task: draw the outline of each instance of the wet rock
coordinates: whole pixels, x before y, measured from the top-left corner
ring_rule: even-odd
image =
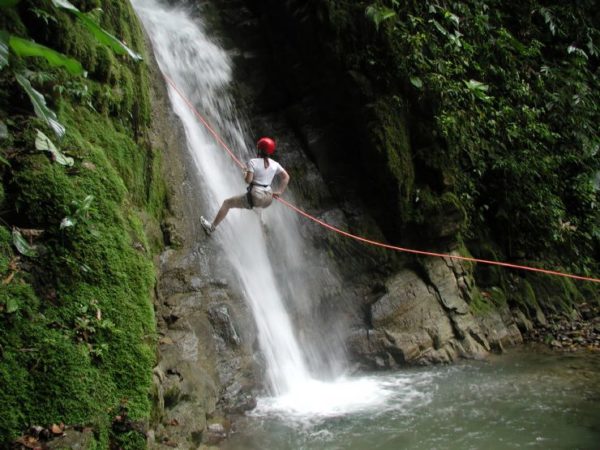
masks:
[[[526,333],[532,331],[534,327],[533,323],[529,320],[521,310],[515,307],[511,312],[514,319],[515,323],[521,332]]]
[[[388,369],[397,366],[386,350],[386,337],[384,331],[365,329],[356,329],[352,331],[347,340],[347,345],[350,352],[356,365],[355,370],[379,370]]]
[[[236,330],[227,305],[225,304],[218,304],[209,306],[209,320],[218,333],[221,338],[230,345],[237,346],[242,342]]]
[[[216,445],[223,441],[227,437],[227,433],[226,429],[224,425],[220,423],[212,423],[208,425],[208,426],[204,434],[203,439],[204,444],[211,446],[212,445]]]
[[[480,314],[477,318],[485,337],[491,348],[498,352],[502,352],[505,347],[512,347],[522,343],[523,339],[522,335],[515,321],[511,320],[510,312],[506,306],[508,318],[503,318],[500,310],[493,310]]]
[[[50,441],[46,444],[45,448],[49,450],[62,450],[66,449],[73,450],[86,450],[96,448],[96,442],[93,431],[89,428],[85,428],[80,431],[70,428],[65,430],[63,435]]]
[[[365,345],[364,338],[361,346],[355,344],[354,351],[358,348],[364,353],[369,347],[377,352],[377,357],[382,358],[382,352],[388,355],[396,365],[411,363],[431,363],[448,362],[459,356],[468,357],[483,357],[490,348],[478,324],[469,312],[465,303],[459,296],[459,287],[452,271],[431,266],[431,270],[440,285],[432,289],[413,271],[405,270],[392,277],[386,285],[387,293],[381,297],[371,307],[371,321],[376,333],[371,333],[373,339]],[[451,277],[454,281],[444,280],[442,274]],[[446,303],[441,298],[440,291],[445,295]]]
[[[423,265],[427,272],[429,279],[437,291],[442,303],[447,310],[459,314],[465,314],[469,313],[469,307],[460,294],[461,290],[454,272],[449,264],[445,259],[435,258],[430,258],[423,263]]]

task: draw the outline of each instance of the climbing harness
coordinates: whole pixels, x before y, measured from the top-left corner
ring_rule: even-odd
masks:
[[[252,184],[249,184],[247,188],[246,197],[248,203],[250,207],[250,209],[254,208],[254,205],[251,193],[253,186]]]
[[[439,257],[446,259],[458,260],[478,263],[534,272],[580,280],[600,283],[600,278],[589,277],[551,270],[497,261],[457,255],[425,251],[396,246],[372,240],[347,232],[325,222],[311,215],[283,199],[279,196],[274,196],[274,198],[290,209],[321,226],[348,238],[370,245],[397,251],[424,256]],[[194,114],[206,128],[240,168],[244,168],[244,164],[237,158],[233,152],[188,99],[179,89],[168,75],[163,74],[167,82],[186,104]],[[247,193],[250,204],[252,205],[250,193],[252,185]]]

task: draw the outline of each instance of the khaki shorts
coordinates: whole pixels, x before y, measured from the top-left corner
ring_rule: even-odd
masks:
[[[265,189],[258,187],[254,186],[251,191],[250,195],[252,196],[252,205],[248,202],[248,198],[247,194],[240,195],[232,198],[232,207],[237,208],[252,209],[252,207],[262,208],[266,208],[271,204],[273,199],[273,195],[271,189]]]

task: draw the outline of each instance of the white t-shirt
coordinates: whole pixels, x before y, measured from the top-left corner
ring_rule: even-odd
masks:
[[[252,183],[263,185],[270,186],[274,177],[278,174],[283,172],[284,170],[280,164],[273,160],[269,158],[269,165],[266,169],[264,166],[264,162],[263,158],[253,158],[247,163],[248,171],[254,173]]]

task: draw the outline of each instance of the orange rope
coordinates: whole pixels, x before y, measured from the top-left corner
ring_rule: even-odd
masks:
[[[242,168],[244,168],[244,164],[236,157],[234,153],[221,138],[219,134],[217,133],[197,110],[190,101],[186,97],[178,88],[171,78],[164,74],[163,74],[165,78],[170,85],[177,93],[196,116],[213,136],[218,143],[226,150],[231,158]]]
[[[325,222],[311,215],[292,204],[284,200],[278,196],[274,198],[287,207],[321,226],[346,237],[371,245],[402,252],[420,255],[453,259],[523,270],[551,275],[592,282],[600,283],[600,278],[588,277],[551,270],[503,262],[456,255],[433,252],[413,249],[396,246],[372,240],[347,232]],[[231,158],[243,169],[244,165],[235,155],[231,149],[225,144],[219,135],[209,124],[188,99],[182,93],[168,76],[164,75],[165,79],[183,100],[196,116],[214,137],[217,141],[228,153]]]

